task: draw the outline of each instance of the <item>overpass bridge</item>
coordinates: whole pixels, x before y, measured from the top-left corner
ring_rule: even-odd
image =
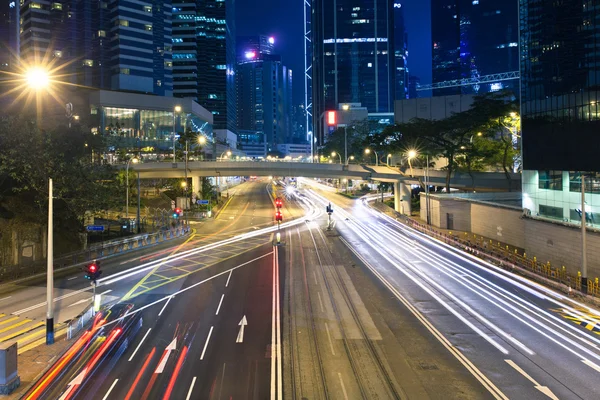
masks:
[[[395,167],[360,164],[340,164],[277,161],[188,161],[186,174],[186,162],[145,162],[137,164],[130,164],[129,168],[139,173],[141,179],[160,178],[182,178],[186,176],[192,179],[192,191],[200,187],[200,177],[253,176],[303,177],[309,178],[371,180],[394,183],[395,207],[398,212],[410,213],[411,184],[420,184],[424,182],[425,170],[415,168],[403,171]],[[484,191],[506,191],[508,187],[508,181],[503,173],[476,172],[472,174],[457,172],[451,177],[450,186],[454,188]],[[431,185],[440,186],[445,186],[446,172],[430,169],[428,179]],[[520,190],[520,174],[512,174],[512,183],[513,189]]]

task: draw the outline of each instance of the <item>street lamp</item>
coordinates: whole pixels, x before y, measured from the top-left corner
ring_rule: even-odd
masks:
[[[342,163],[341,159],[341,155],[337,153],[335,151],[331,153],[332,158],[333,157],[338,156],[340,165]]]
[[[219,158],[222,159],[224,154],[226,154],[228,158],[232,155],[232,152],[230,150],[226,150],[228,151],[223,152]]]
[[[181,106],[177,105],[174,107],[173,118],[173,163],[177,162],[176,161],[176,114],[180,113],[182,109]]]
[[[376,151],[373,151],[374,155],[375,153],[376,162],[376,166],[378,166],[378,156]],[[367,154],[367,155],[371,153],[371,150],[368,148],[364,150],[365,154]]]
[[[129,225],[129,182],[129,176],[128,172],[129,168],[129,164],[132,162],[134,163],[138,163],[139,159],[135,157],[133,157],[128,160],[126,164],[126,218],[128,221],[128,227]]]
[[[355,156],[353,155],[351,156],[346,158],[346,163],[344,164],[348,165],[350,160],[352,160],[352,162],[355,158]]]
[[[37,67],[29,70],[25,73],[26,80],[29,87],[35,90],[39,90],[44,89],[49,85],[50,81],[49,73],[41,67]]]
[[[415,150],[409,150],[407,154],[408,157],[407,158],[409,165],[411,173],[411,176],[413,176],[413,170],[411,162],[412,159],[416,158],[418,154],[417,153]]]
[[[386,163],[388,166],[389,168],[389,159],[392,158],[392,154],[388,154],[386,158]]]
[[[426,221],[429,226],[431,224],[430,219],[429,193],[429,157],[427,153],[426,155],[425,181],[426,215]],[[417,157],[418,155],[417,150],[409,150],[408,153],[409,166],[410,164],[410,160]],[[411,176],[412,174],[412,165],[411,167]]]

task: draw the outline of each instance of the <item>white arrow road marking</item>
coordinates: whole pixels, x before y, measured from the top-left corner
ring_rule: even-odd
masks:
[[[171,352],[171,351],[176,349],[176,338],[174,338],[172,342],[166,347],[165,351],[161,360],[155,371],[156,375],[162,373],[165,367]]]
[[[247,320],[245,314],[239,324],[240,328],[239,332],[237,336],[236,343],[243,343],[244,329],[247,324]]]
[[[70,307],[81,304],[86,303],[92,301],[92,299],[84,299],[80,300],[74,303],[69,305],[68,307]]]
[[[505,360],[508,364],[516,370],[526,378],[534,384],[535,389],[539,390],[541,392],[551,399],[555,400],[559,400],[547,386],[542,386],[530,376],[512,360]]]
[[[68,388],[63,394],[60,398],[60,400],[64,400],[64,399],[68,398],[72,390],[77,386],[82,384],[84,378],[87,371],[87,367],[86,369],[83,369],[81,373],[76,376],[68,385]]]

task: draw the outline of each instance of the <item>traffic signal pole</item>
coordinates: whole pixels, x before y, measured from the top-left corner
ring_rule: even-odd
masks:
[[[47,309],[46,332],[46,344],[50,345],[54,343],[54,332],[53,309],[53,292],[54,288],[53,275],[53,184],[52,179],[49,179],[49,194],[48,217],[47,261]]]

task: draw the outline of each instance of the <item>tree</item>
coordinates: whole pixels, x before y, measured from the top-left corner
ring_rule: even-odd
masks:
[[[112,208],[120,203],[124,195],[124,188],[117,184],[115,171],[109,166],[92,163],[92,154],[98,154],[104,150],[101,140],[90,133],[82,130],[77,126],[70,128],[64,126],[51,130],[40,130],[34,119],[24,116],[10,116],[0,118],[0,203],[14,214],[15,218],[37,221],[47,221],[48,178],[53,178],[54,194],[54,218],[58,234],[78,240],[77,234],[83,230],[83,220],[85,212]],[[17,203],[18,207],[10,206]]]
[[[178,140],[179,148],[176,149],[176,154],[178,158],[184,158],[184,153],[186,146],[186,141],[188,148],[188,157],[195,156],[199,156],[202,152],[203,148],[199,141],[200,135],[196,132],[194,132],[191,128],[187,127],[184,132],[180,135]]]

